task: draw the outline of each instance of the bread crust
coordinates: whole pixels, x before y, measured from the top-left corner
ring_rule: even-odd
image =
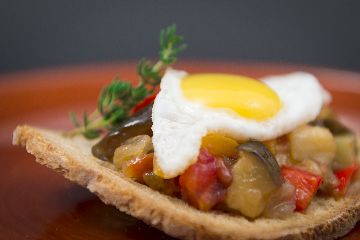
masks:
[[[181,200],[164,195],[151,189],[146,186],[128,179],[121,173],[115,170],[111,164],[99,160],[92,156],[90,149],[93,143],[81,137],[68,138],[57,132],[26,126],[16,127],[13,138],[13,144],[25,146],[27,151],[36,157],[37,162],[61,173],[67,178],[85,187],[98,196],[104,203],[113,205],[121,211],[140,219],[174,237],[182,239],[333,239],[343,236],[352,229],[360,218],[360,194],[356,194],[337,201],[331,198],[315,198],[305,213],[295,213],[284,220],[260,218],[252,221],[238,215],[233,215],[221,212],[204,212],[191,207]]]

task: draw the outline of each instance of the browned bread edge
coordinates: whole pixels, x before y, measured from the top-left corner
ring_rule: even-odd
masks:
[[[27,126],[18,126],[14,132],[13,144],[25,146],[27,151],[35,156],[37,162],[61,173],[67,178],[87,188],[98,196],[104,203],[116,206],[119,210],[140,219],[174,237],[182,239],[334,239],[344,235],[352,229],[360,218],[360,198],[359,194],[336,201],[334,199],[316,198],[305,213],[296,213],[283,220],[262,218],[252,221],[240,216],[217,212],[202,212],[189,206],[181,200],[169,197],[128,179],[113,169],[111,164],[105,163],[93,157],[90,152],[90,147],[92,143],[80,137],[72,138],[63,137],[60,133]]]

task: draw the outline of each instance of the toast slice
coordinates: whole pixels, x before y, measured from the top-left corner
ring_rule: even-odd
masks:
[[[61,133],[27,126],[18,126],[14,132],[13,144],[24,146],[29,153],[35,156],[37,162],[61,173],[67,178],[87,188],[98,196],[104,203],[116,206],[119,210],[142,220],[146,223],[155,227],[174,237],[182,239],[333,239],[344,235],[351,230],[360,218],[360,194],[338,200],[327,198],[316,197],[305,213],[296,213],[285,219],[271,219],[261,218],[251,221],[239,215],[233,215],[217,211],[206,212],[200,211],[188,205],[181,200],[164,195],[145,186],[127,178],[121,173],[115,170],[112,164],[97,159],[91,155],[91,147],[94,142],[89,141],[80,136],[72,138],[64,137]]]

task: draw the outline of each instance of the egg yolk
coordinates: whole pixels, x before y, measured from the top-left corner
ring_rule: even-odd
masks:
[[[243,117],[260,121],[273,117],[279,110],[282,104],[277,94],[273,90],[263,83],[257,80],[245,76],[224,74],[195,74],[186,76],[182,81],[181,86],[183,94],[188,100],[201,103],[208,107],[226,109],[231,109],[239,115]]]

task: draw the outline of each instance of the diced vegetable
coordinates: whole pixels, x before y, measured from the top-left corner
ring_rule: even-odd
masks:
[[[310,160],[305,160],[295,165],[297,167],[305,171],[312,173],[316,175],[323,176],[323,174],[322,170],[319,165],[319,164],[314,161]]]
[[[272,154],[273,154],[279,165],[285,165],[289,163],[290,155],[290,153],[289,140],[287,135],[285,135],[275,139],[269,140],[262,142]]]
[[[354,162],[351,166],[337,171],[336,170],[335,174],[339,182],[338,187],[337,185],[334,192],[335,194],[335,196],[341,196],[345,195],[346,192],[349,185],[351,181],[351,179],[355,172],[357,171],[358,167]]]
[[[158,191],[168,195],[172,195],[172,196],[178,193],[178,187],[176,183],[176,179],[164,179],[158,176],[152,171],[150,172],[145,172],[143,175],[143,179],[145,184],[151,188]]]
[[[330,166],[326,168],[323,169],[326,171],[323,171],[323,181],[321,185],[320,186],[319,190],[323,193],[329,196],[335,195],[334,194],[334,189],[338,186],[339,182],[338,179],[334,173],[332,168]]]
[[[124,143],[128,139],[134,137],[138,135],[147,135],[152,136],[152,132],[151,128],[152,124],[151,116],[152,110],[152,104],[147,107],[139,112],[134,116],[127,120],[121,123],[117,128],[117,130],[112,132],[107,135],[100,141],[92,147],[92,152],[94,156],[102,160],[108,161],[112,161],[115,149]]]
[[[114,154],[113,161],[114,165],[120,170],[124,162],[140,157],[147,153],[153,149],[151,139],[151,137],[147,135],[138,135],[127,140],[120,146],[116,149]]]
[[[269,140],[262,142],[271,153],[275,156],[277,152],[277,139],[271,139],[273,140]]]
[[[291,155],[292,159],[296,162],[300,162],[306,160],[312,160],[325,165],[329,165],[335,156],[336,146],[334,138],[330,131],[326,128],[322,127],[306,125],[296,129],[290,135],[290,145]]]
[[[151,188],[155,190],[160,191],[165,188],[165,186],[164,179],[163,179],[158,176],[152,171],[148,172],[145,172],[143,175],[143,179],[145,184],[149,186]]]
[[[291,184],[287,182],[285,182],[280,188],[271,195],[271,197],[268,202],[264,211],[263,215],[270,218],[284,218],[288,216],[295,211],[296,206],[295,203],[295,187]]]
[[[353,164],[353,160],[355,156],[356,152],[356,138],[354,134],[340,134],[342,135],[337,135],[335,136],[336,148],[336,153],[335,158],[332,165],[334,169],[341,169],[349,167]]]
[[[248,152],[256,156],[260,161],[260,162],[264,164],[268,170],[275,184],[279,186],[283,183],[283,180],[280,172],[280,168],[275,158],[271,152],[265,147],[265,145],[260,142],[256,141],[250,141],[239,145],[237,149]]]
[[[277,187],[273,180],[267,167],[260,159],[253,154],[243,151],[242,151],[237,162],[232,169],[233,182],[228,189],[225,202],[227,207],[233,210],[241,212],[245,216],[252,218],[259,216],[262,213],[271,194]]]
[[[216,162],[220,160],[211,155],[207,149],[202,148],[199,154],[197,162],[189,167],[184,173],[180,176],[179,181],[181,189],[181,194],[183,199],[199,209],[204,211],[209,210],[213,207],[218,203],[224,199],[226,191],[226,186],[229,184],[227,175],[231,175],[228,169],[228,173],[224,173],[225,169],[223,167],[226,165],[217,163]],[[221,182],[225,180],[225,183]]]
[[[285,135],[276,139],[276,152],[275,157],[280,166],[289,164],[290,160],[290,144],[288,135]]]
[[[124,175],[135,180],[136,181],[143,183],[143,175],[147,172],[151,172],[153,167],[153,153],[150,153],[134,159],[124,162],[122,167],[122,171]]]
[[[232,139],[219,134],[210,134],[202,138],[202,148],[206,148],[213,155],[219,157],[227,157],[236,159],[238,155],[238,151],[237,149],[238,143],[234,140]]]
[[[283,166],[281,170],[282,174],[286,181],[292,184],[295,188],[295,196],[296,210],[301,211],[305,210],[308,206],[310,204],[311,200],[316,193],[322,181],[322,177],[300,169],[292,167],[287,166]]]

